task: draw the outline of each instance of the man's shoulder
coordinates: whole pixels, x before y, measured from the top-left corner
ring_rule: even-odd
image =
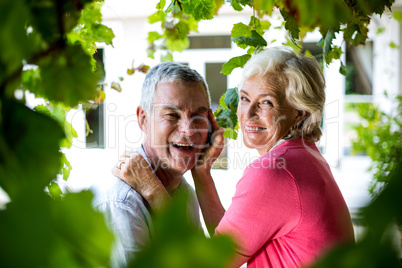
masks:
[[[137,203],[143,204],[144,201],[141,195],[128,185],[128,184],[116,177],[111,175],[106,181],[96,183],[92,185],[90,189],[94,194],[93,205],[96,207],[102,204],[109,203],[107,204],[116,203],[129,205],[133,205]]]

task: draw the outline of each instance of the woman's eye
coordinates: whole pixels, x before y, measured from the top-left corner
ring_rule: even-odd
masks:
[[[247,97],[242,96],[240,99],[242,100],[240,101],[249,101]]]
[[[267,105],[272,107],[273,105],[273,103],[271,101],[267,100],[264,101],[260,104],[265,105]]]

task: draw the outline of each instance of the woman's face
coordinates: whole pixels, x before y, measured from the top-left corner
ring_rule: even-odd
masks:
[[[282,138],[287,135],[291,127],[294,123],[297,115],[297,110],[291,107],[286,100],[285,95],[285,88],[280,88],[279,84],[268,77],[252,76],[245,81],[240,91],[240,100],[237,112],[243,135],[243,141],[248,148],[257,149],[260,155],[267,152]]]

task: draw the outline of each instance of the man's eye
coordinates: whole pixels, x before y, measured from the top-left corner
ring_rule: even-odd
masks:
[[[165,114],[169,117],[174,118],[178,118],[179,116],[178,115],[173,113],[168,113],[170,114]]]

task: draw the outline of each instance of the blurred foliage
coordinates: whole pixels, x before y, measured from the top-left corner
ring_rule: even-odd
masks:
[[[380,108],[371,103],[357,103],[357,109],[358,113],[362,120],[362,124],[356,126],[357,138],[352,143],[353,153],[364,152],[373,160],[369,170],[373,172],[373,178],[368,189],[373,197],[379,193],[384,185],[388,183],[389,173],[396,168],[396,166],[402,157],[402,96],[400,95],[395,98],[394,102],[391,107],[396,107],[389,113],[383,112]],[[391,102],[394,100],[387,99]]]
[[[0,205],[0,267],[109,267],[111,249],[115,238],[106,225],[102,214],[93,210],[91,203],[93,195],[89,190],[76,193],[63,192],[55,179],[60,176],[67,180],[72,167],[62,150],[69,149],[77,133],[66,119],[66,111],[79,106],[92,107],[103,101],[105,96],[99,81],[104,75],[101,66],[92,55],[97,52],[96,41],[111,44],[114,34],[108,27],[102,25],[101,2],[88,0],[8,0],[0,2],[0,49],[8,53],[0,53],[0,186],[10,198],[10,203]],[[168,211],[157,220],[155,242],[138,260],[136,266],[173,267],[222,267],[232,252],[231,241],[224,237],[208,239],[185,220],[183,201],[168,207]],[[25,96],[26,91],[44,99],[44,103],[33,108],[27,107]],[[127,70],[127,76],[136,72],[147,72],[149,66],[140,65]],[[118,91],[122,90],[117,82],[111,85]]]
[[[386,9],[390,9],[395,0],[377,0],[373,1],[359,0],[301,0],[297,1],[279,0],[266,1],[262,0],[196,0],[192,1],[172,0],[167,5],[166,0],[161,0],[156,7],[157,11],[148,17],[149,24],[160,23],[161,31],[153,31],[148,33],[148,56],[154,59],[156,51],[160,51],[160,61],[174,61],[172,52],[176,51],[180,52],[189,47],[189,40],[187,36],[192,32],[198,32],[198,22],[202,20],[213,20],[218,11],[225,3],[236,11],[240,12],[247,8],[251,8],[253,13],[247,25],[240,22],[233,25],[231,32],[232,41],[241,48],[246,50],[245,54],[230,59],[223,65],[221,73],[228,75],[236,68],[242,68],[252,55],[269,45],[263,36],[272,28],[268,18],[272,15],[274,10],[278,10],[283,20],[283,27],[288,32],[287,42],[282,44],[295,48],[296,53],[300,52],[304,36],[308,33],[318,29],[321,35],[321,40],[317,43],[323,50],[323,57],[326,64],[339,59],[343,53],[341,47],[333,44],[337,34],[341,33],[346,44],[356,46],[365,43],[368,37],[368,26],[374,14],[383,14]],[[229,115],[227,120],[231,120],[232,112],[221,105],[220,115]],[[346,74],[346,67],[341,62],[340,73]],[[394,19],[402,17],[399,12],[393,12]],[[236,134],[235,123],[230,131]],[[227,135],[233,138],[238,137],[234,134]]]
[[[150,247],[142,251],[128,267],[165,268],[221,268],[227,266],[227,263],[234,254],[234,248],[233,243],[229,237],[221,236],[210,238],[206,238],[203,232],[190,221],[186,215],[188,205],[186,203],[187,198],[184,196],[176,195],[173,201],[162,212],[155,216],[154,224],[155,234],[152,240]]]
[[[380,268],[385,267],[389,268],[394,267],[402,267],[400,256],[400,249],[393,242],[396,235],[399,240],[399,234],[391,231],[393,226],[402,219],[402,210],[400,206],[402,203],[402,161],[401,158],[395,163],[395,167],[386,177],[387,184],[384,189],[367,207],[363,208],[361,215],[366,229],[363,238],[354,244],[340,246],[330,252],[313,266],[313,268],[336,268],[340,267],[345,268],[354,268],[361,267]]]
[[[101,91],[98,83],[102,75],[96,68],[97,64],[93,57],[96,52],[96,41],[112,45],[113,32],[107,27],[101,24],[100,2],[88,0],[71,1],[67,0],[6,0],[0,2],[0,48],[4,53],[0,53],[0,186],[9,196],[10,202],[0,209],[0,267],[108,267],[110,251],[114,239],[104,222],[103,215],[93,210],[91,205],[92,193],[88,192],[72,193],[63,193],[55,179],[61,174],[66,181],[71,169],[71,165],[61,150],[71,148],[73,138],[77,137],[77,133],[66,120],[66,111],[82,103],[100,100]],[[44,104],[37,106],[32,109],[27,107],[25,92],[32,92],[36,97],[44,99]]]

